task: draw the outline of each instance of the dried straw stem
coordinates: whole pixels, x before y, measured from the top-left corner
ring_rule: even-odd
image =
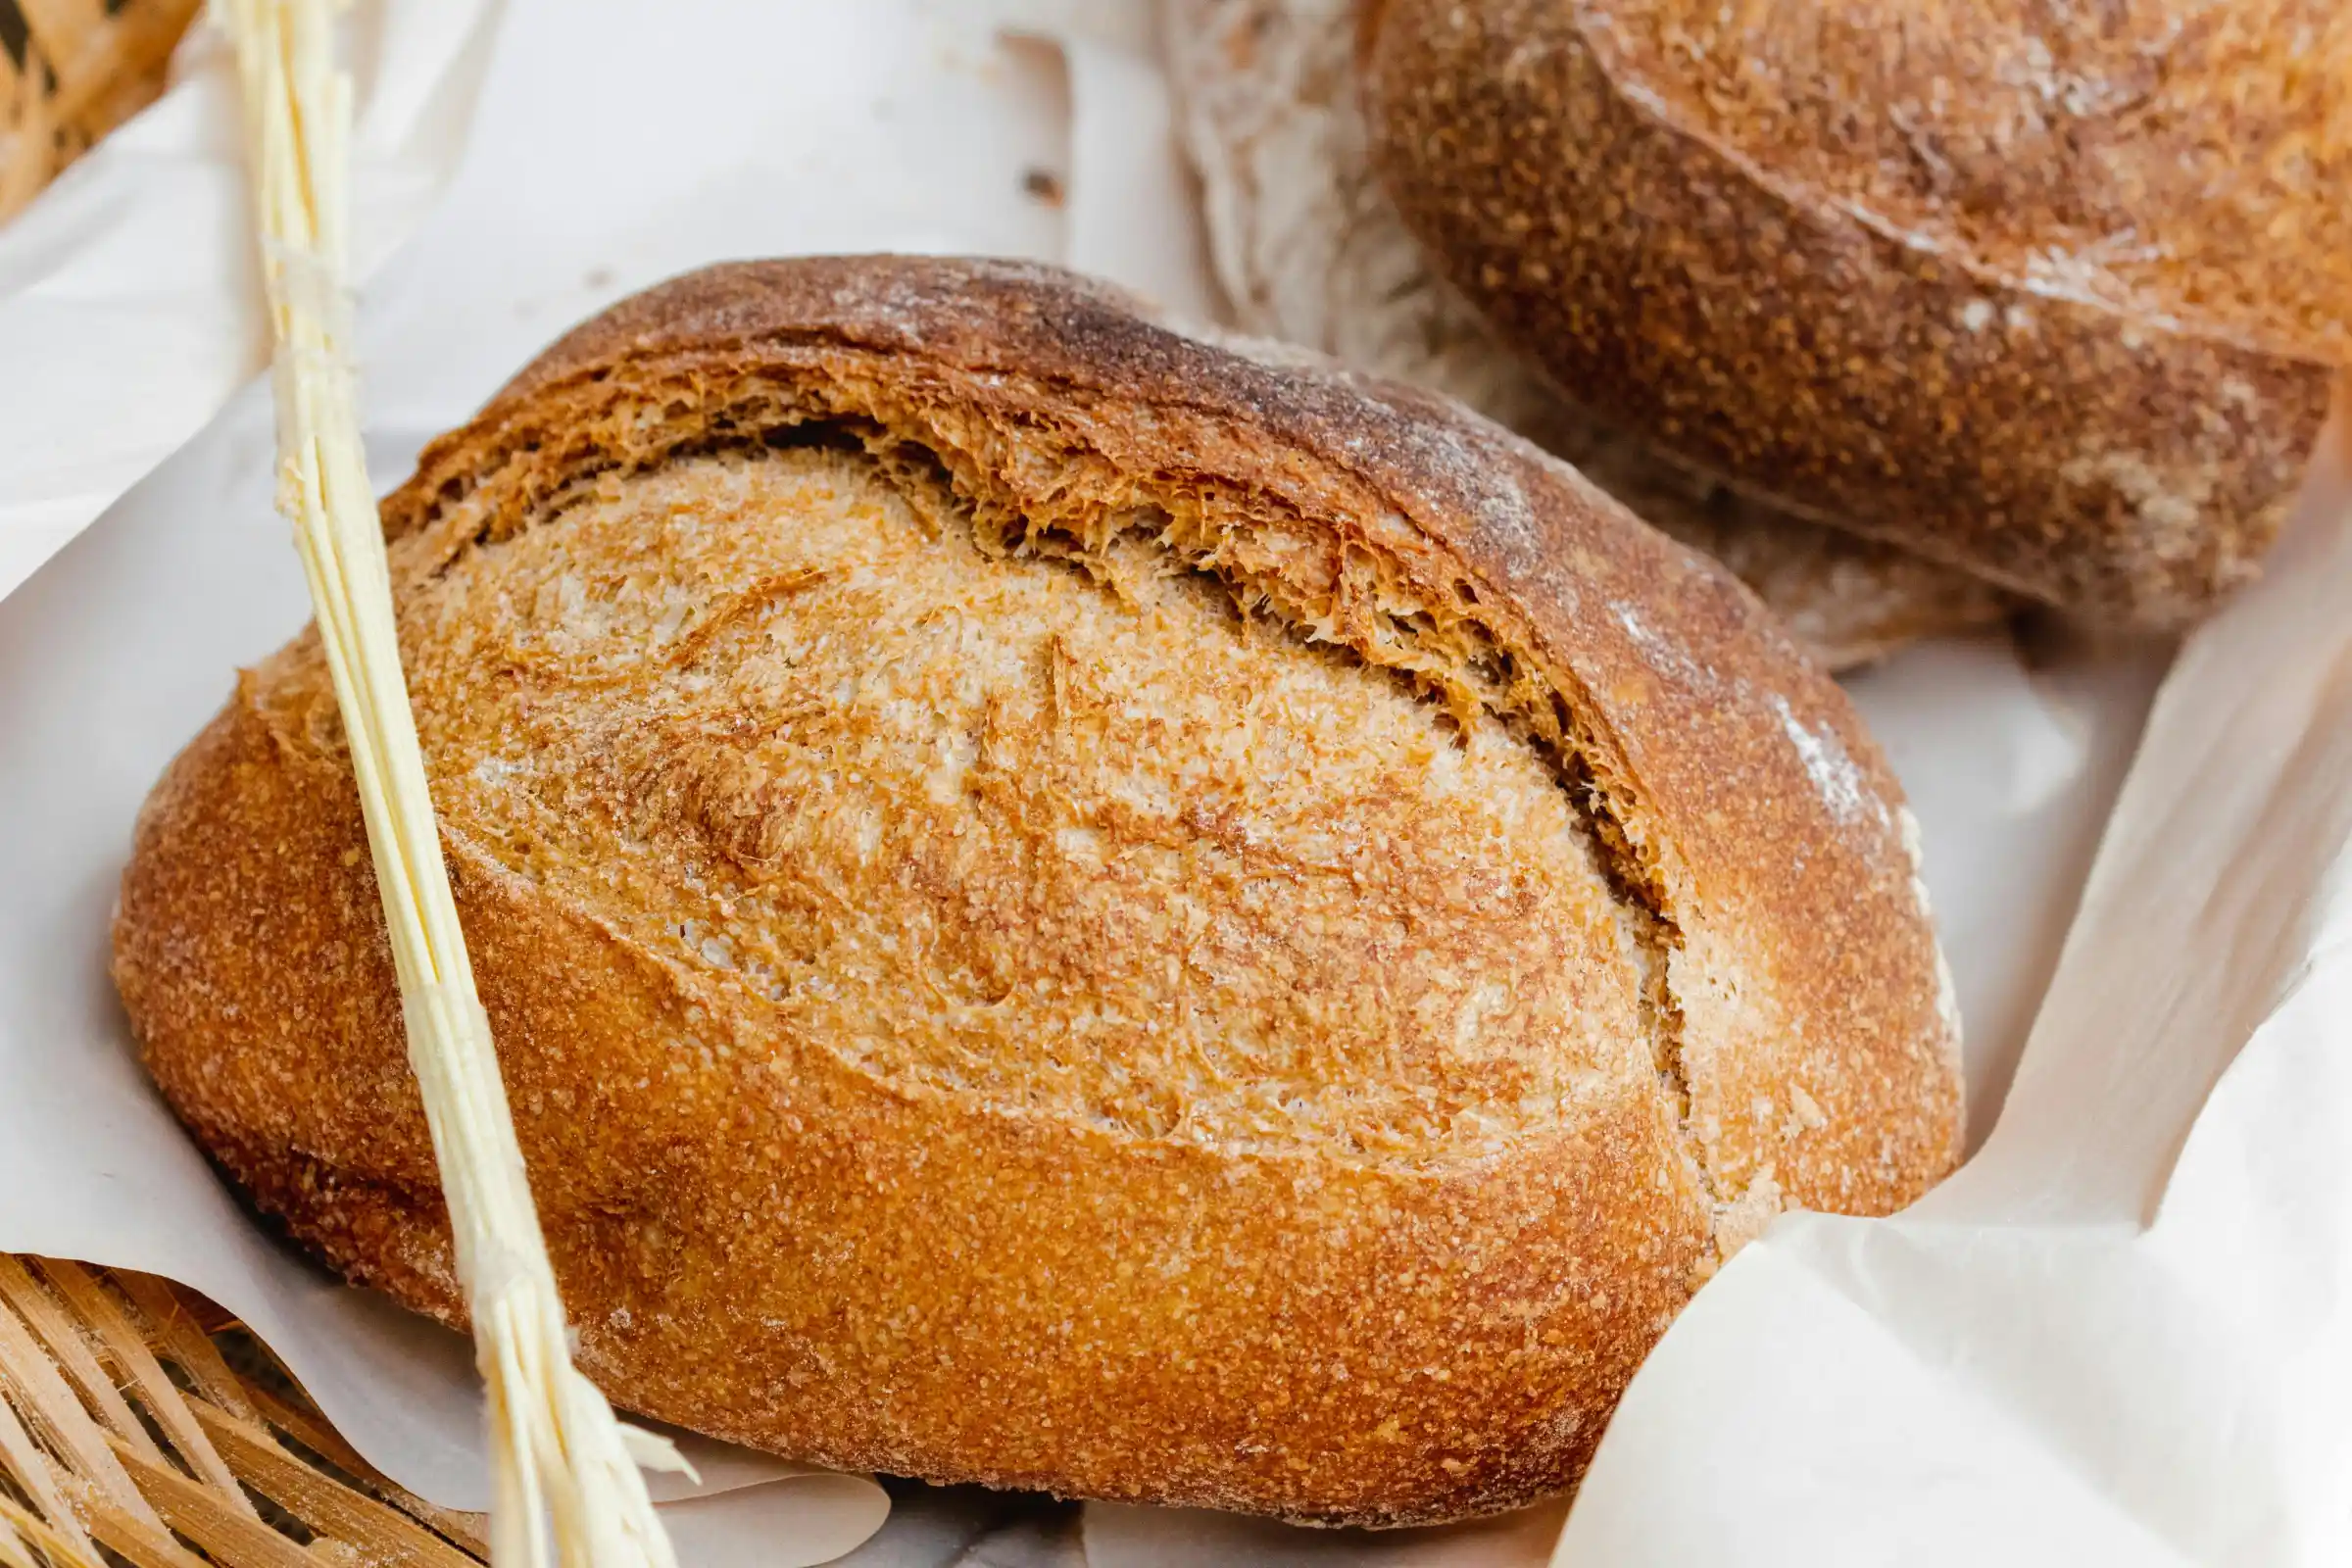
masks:
[[[564,1568],[672,1568],[674,1559],[637,1465],[683,1465],[666,1443],[618,1423],[603,1396],[572,1365],[565,1320],[448,877],[400,658],[385,550],[356,412],[346,282],[350,81],[332,65],[329,0],[219,0],[217,13],[237,51],[262,258],[273,327],[280,509],[292,521],[346,738],[407,1021],[410,1063],[419,1085],[489,1402],[494,1560],[503,1568],[539,1568],[553,1551]]]

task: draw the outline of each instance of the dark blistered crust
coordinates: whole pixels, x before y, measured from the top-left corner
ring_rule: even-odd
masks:
[[[1269,351],[1231,352],[1152,324],[1124,298],[1052,270],[999,264],[868,257],[744,265],[696,273],[627,302],[561,341],[468,425],[436,443],[384,510],[397,574],[460,569],[480,532],[525,524],[582,473],[660,462],[683,429],[758,440],[754,416],[863,421],[936,453],[975,510],[1054,507],[1072,452],[1100,493],[1243,496],[1257,515],[1322,518],[1413,583],[1473,603],[1548,684],[1668,922],[1688,1116],[1669,1085],[1644,1085],[1491,1162],[1414,1171],[1310,1156],[1251,1156],[1001,1111],[861,1075],[825,1051],[777,1038],[761,1002],[632,946],[592,908],[566,906],[446,828],[461,909],[585,1363],[621,1403],[693,1427],[833,1464],[1335,1522],[1406,1523],[1503,1509],[1573,1483],[1624,1381],[1719,1250],[1774,1197],[1865,1213],[1904,1203],[1950,1166],[1959,1127],[1955,1045],[1894,784],[1842,698],[1722,570],[1643,528],[1564,466],[1446,405]],[[117,925],[117,977],[156,1076],[174,1106],[256,1196],[345,1270],[445,1318],[457,1307],[359,821],[341,760],[274,725],[249,685],[168,774],[144,813]],[[699,1027],[763,1043],[760,1053],[685,1055],[661,1044]]]
[[[2190,622],[2256,570],[2295,492],[2329,405],[2331,362],[2034,288],[1946,247],[1924,247],[1691,131],[1580,7],[1538,0],[1390,0],[1365,31],[1364,82],[1378,170],[1404,216],[1447,275],[1564,384],[1681,459],[1777,504],[1873,534],[2110,624],[2166,630]]]

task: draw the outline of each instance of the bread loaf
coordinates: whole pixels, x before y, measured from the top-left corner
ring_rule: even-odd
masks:
[[[2189,622],[2255,571],[2300,481],[2347,350],[2352,275],[2352,11],[2333,0],[2142,0],[2132,5],[2061,6],[2038,0],[1916,0],[1891,7],[1811,0],[1374,0],[1364,15],[1360,64],[1375,166],[1406,221],[1446,276],[1560,381],[1689,464],[1773,504],[1857,528],[2110,625],[2164,630]]]
[[[1449,405],[1291,353],[1215,347],[1150,322],[1122,295],[1026,265],[874,258],[730,266],[677,279],[579,327],[424,458],[384,509],[403,646],[452,874],[583,1366],[623,1406],[824,1464],[1339,1522],[1404,1524],[1511,1507],[1575,1480],[1624,1381],[1695,1285],[1785,1201],[1871,1214],[1905,1203],[1951,1165],[1959,1127],[1954,1023],[1897,788],[1840,694],[1720,569],[1642,526],[1564,466]],[[258,666],[161,782],[141,817],[116,921],[116,978],[154,1076],[178,1113],[259,1204],[351,1277],[454,1323],[462,1309],[327,674],[309,632]]]
[[[1834,670],[1864,664],[1919,638],[1997,623],[2019,607],[2014,595],[1952,568],[1746,498],[1607,426],[1544,377],[1531,360],[1500,345],[1477,311],[1435,272],[1373,173],[1354,80],[1358,0],[1170,0],[1163,12],[1169,70],[1181,103],[1184,134],[1200,181],[1217,274],[1243,327],[1327,352],[1348,364],[1452,395],[1566,459],[1646,521],[1726,564]]]

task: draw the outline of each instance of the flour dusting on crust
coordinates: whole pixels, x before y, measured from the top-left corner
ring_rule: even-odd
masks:
[[[1888,821],[1886,804],[1871,786],[1833,728],[1810,728],[1797,717],[1786,700],[1775,693],[1769,700],[1793,750],[1834,816],[1841,822],[1854,823],[1873,813],[1883,826]]]

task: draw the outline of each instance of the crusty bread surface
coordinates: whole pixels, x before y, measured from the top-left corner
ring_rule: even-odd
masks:
[[[2057,6],[2038,0],[1909,0],[1893,6],[1824,0],[1370,0],[1359,55],[1375,168],[1410,228],[1501,332],[1665,451],[1760,498],[1917,550],[2104,624],[2161,631],[2189,623],[2255,572],[2300,483],[2352,335],[2352,10],[2328,0],[2151,0],[2127,6]]]
[[[1476,309],[1436,271],[1375,176],[1356,90],[1357,0],[1168,0],[1162,11],[1168,62],[1188,148],[1200,176],[1217,277],[1245,329],[1316,348],[1350,365],[1453,396],[1569,461],[1646,522],[1725,563],[1834,671],[1869,663],[1917,639],[1989,626],[2020,609],[2018,597],[1960,570],[1748,498],[1609,427],[1496,336]],[[1588,401],[1607,402],[1607,388],[1587,388]]]
[[[1841,696],[1728,575],[1639,524],[1565,466],[1446,404],[1294,354],[1181,336],[1096,284],[1016,264],[858,257],[726,266],[641,294],[565,337],[422,462],[384,507],[403,649],[457,895],[584,1368],[627,1408],[820,1463],[1095,1496],[1241,1508],[1321,1523],[1406,1524],[1505,1509],[1574,1482],[1624,1382],[1693,1287],[1785,1201],[1869,1214],[1907,1202],[1951,1165],[1959,1130],[1955,1027],[1898,790]],[[310,631],[258,666],[161,782],[140,818],[116,923],[116,978],[157,1083],[227,1172],[343,1272],[453,1323],[464,1313],[330,684]]]

